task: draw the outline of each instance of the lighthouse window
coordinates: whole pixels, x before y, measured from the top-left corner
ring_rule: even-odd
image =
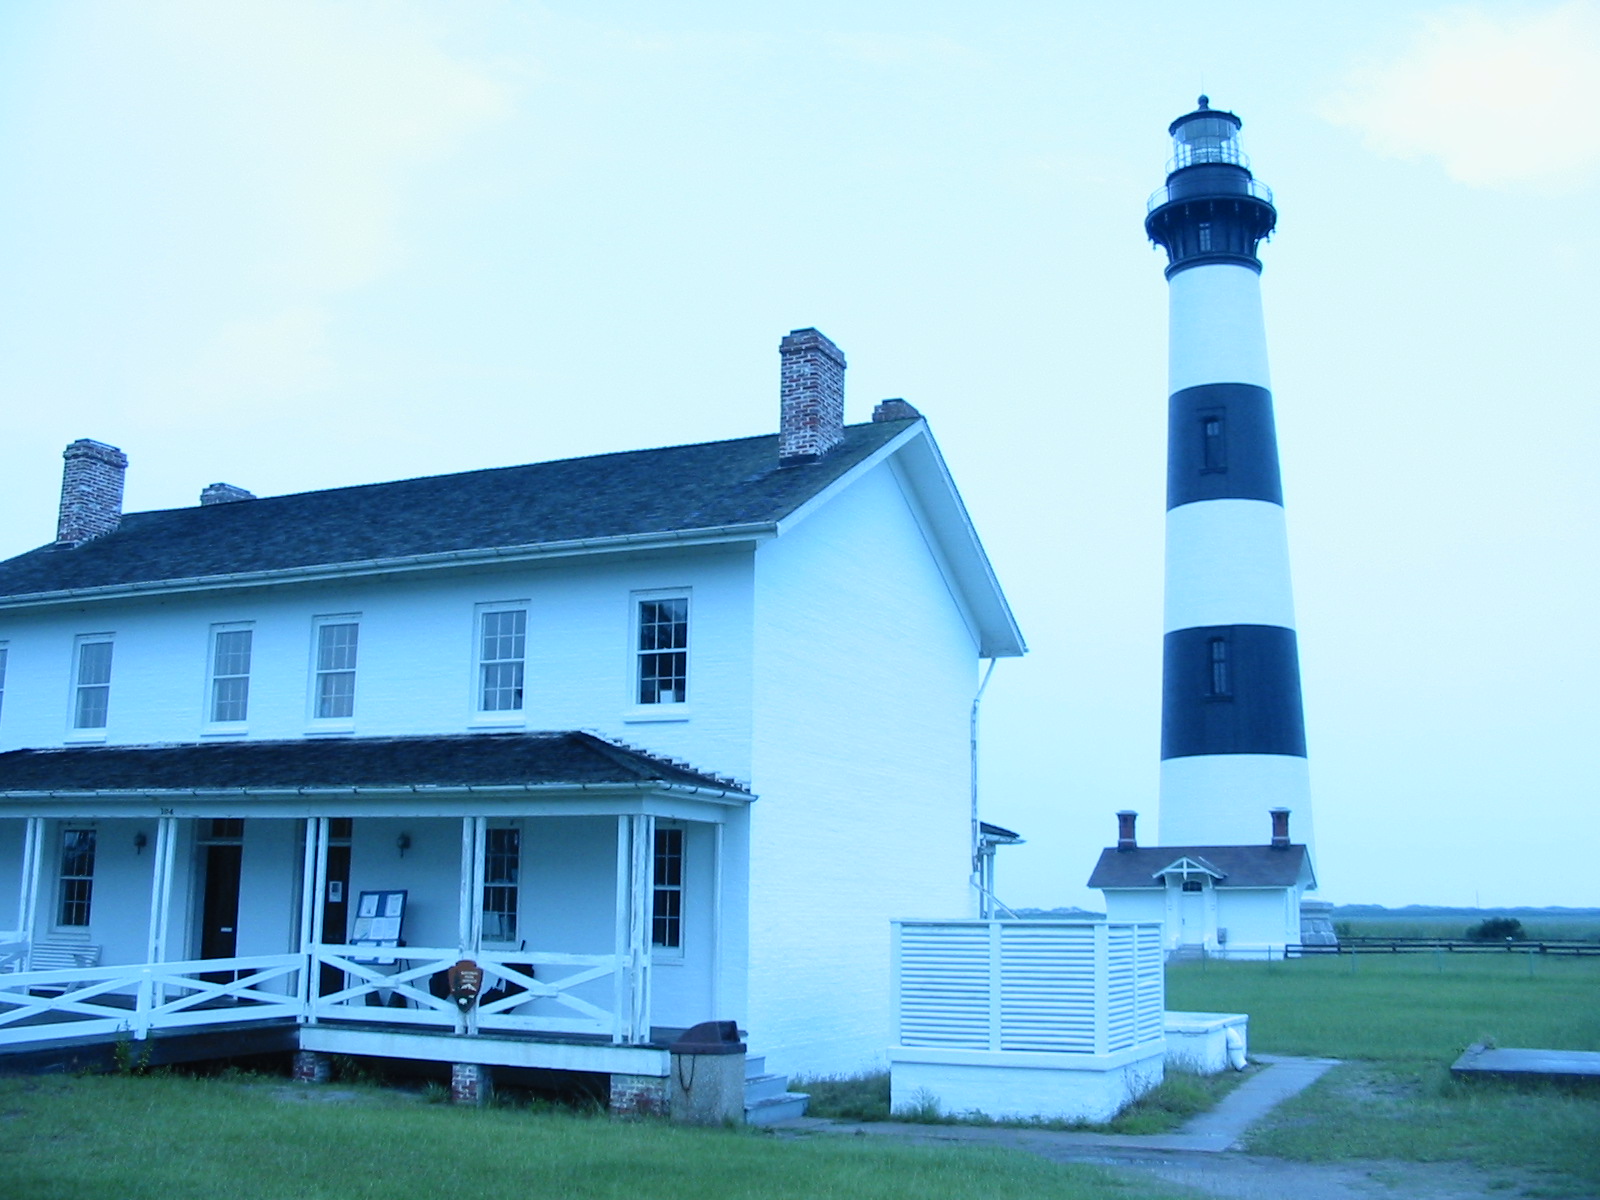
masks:
[[[1212,698],[1228,698],[1231,694],[1230,672],[1228,657],[1228,644],[1225,638],[1210,638],[1208,644],[1209,666],[1209,681],[1208,696]]]
[[[1201,222],[1198,227],[1199,251],[1207,252],[1213,249],[1211,224],[1207,222]]]
[[[1227,470],[1226,446],[1223,415],[1220,411],[1202,414],[1200,422],[1202,438],[1202,471],[1207,472],[1222,472]]]

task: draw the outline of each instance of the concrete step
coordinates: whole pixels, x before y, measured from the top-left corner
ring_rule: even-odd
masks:
[[[746,1076],[744,1091],[745,1102],[747,1107],[758,1101],[772,1096],[786,1094],[788,1086],[788,1076],[774,1074],[764,1074],[755,1076]]]
[[[775,1124],[803,1117],[809,1097],[805,1094],[785,1092],[779,1095],[771,1096],[746,1104],[745,1115],[747,1124],[761,1126]]]
[[[747,1079],[766,1075],[765,1055],[752,1055],[746,1054],[745,1073]]]

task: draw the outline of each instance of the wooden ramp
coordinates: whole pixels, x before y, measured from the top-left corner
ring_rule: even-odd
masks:
[[[1584,1051],[1510,1048],[1488,1048],[1478,1043],[1468,1048],[1450,1068],[1456,1078],[1490,1078],[1600,1083],[1600,1052]]]

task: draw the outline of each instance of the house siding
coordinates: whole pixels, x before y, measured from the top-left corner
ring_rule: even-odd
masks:
[[[751,812],[751,873],[762,885],[751,893],[749,1022],[753,1053],[767,1053],[773,1070],[842,1073],[882,1063],[890,1038],[890,920],[897,917],[970,915],[968,719],[977,681],[977,644],[952,598],[892,468],[883,464],[756,555],[754,788],[760,799]]]

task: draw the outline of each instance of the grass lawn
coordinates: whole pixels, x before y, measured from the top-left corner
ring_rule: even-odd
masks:
[[[1053,1164],[1019,1152],[896,1146],[873,1139],[777,1139],[748,1131],[700,1130],[524,1109],[468,1109],[420,1103],[415,1097],[366,1087],[308,1087],[277,1080],[157,1077],[0,1077],[0,1195],[7,1200],[322,1200],[513,1195],[546,1198],[650,1200],[893,1200],[982,1195],[987,1200],[1174,1200],[1187,1193],[1123,1181],[1097,1168]]]
[[[1469,1162],[1486,1170],[1525,1169],[1542,1177],[1532,1195],[1600,1196],[1600,1087],[1579,1091],[1455,1081],[1447,1068],[1469,1043],[1487,1040],[1502,1046],[1600,1050],[1600,960],[1534,957],[1530,966],[1525,955],[1374,954],[1273,963],[1193,963],[1168,969],[1168,1008],[1249,1012],[1251,1052],[1330,1056],[1350,1060],[1252,1131],[1248,1145],[1253,1152],[1310,1161],[1362,1158]]]

